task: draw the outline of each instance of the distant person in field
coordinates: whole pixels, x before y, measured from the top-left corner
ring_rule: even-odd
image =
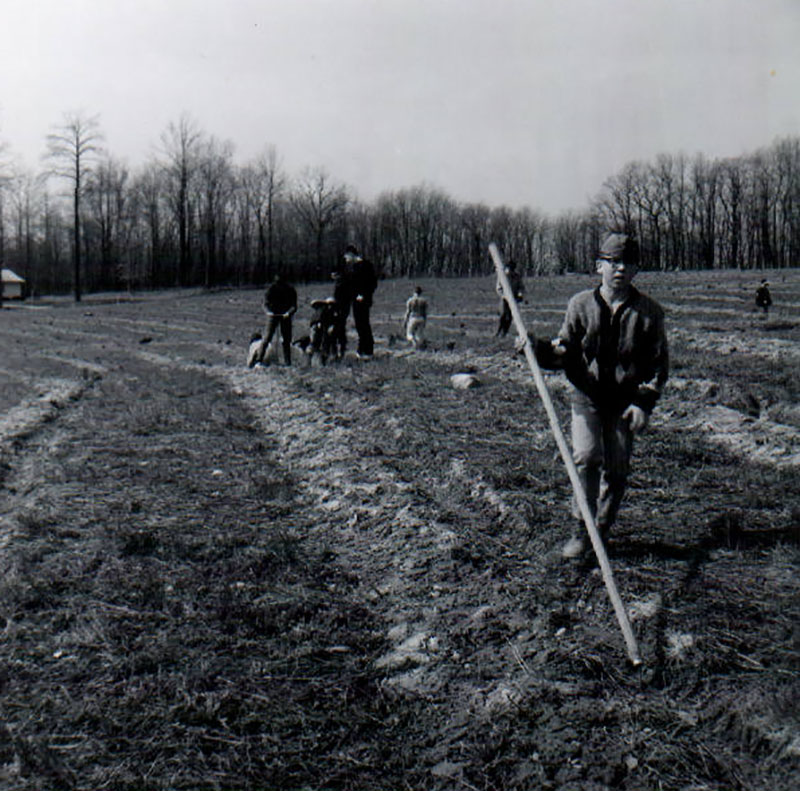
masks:
[[[406,308],[404,320],[404,327],[407,340],[411,343],[414,349],[418,349],[424,345],[424,334],[427,318],[427,309],[428,307],[426,298],[422,296],[422,287],[416,286],[412,295],[406,302]]]
[[[762,279],[756,291],[755,300],[756,305],[762,309],[765,314],[768,314],[770,306],[772,305],[772,300],[769,288],[769,284],[766,279]]]
[[[597,288],[579,292],[570,299],[560,333],[551,341],[538,340],[535,345],[536,355],[543,368],[564,370],[573,387],[571,399],[571,435],[574,459],[592,513],[603,541],[607,540],[626,488],[634,435],[643,430],[668,378],[668,350],[662,306],[632,286],[640,260],[639,245],[631,236],[616,232],[608,234],[602,243],[596,261],[600,282]],[[563,557],[572,558],[584,555],[587,546],[585,528],[577,503],[573,502],[573,514],[579,521],[576,532],[562,550]]]
[[[373,296],[378,284],[376,273],[373,264],[367,259],[362,257],[355,245],[349,244],[346,249],[344,255],[346,270],[349,276],[352,299],[352,311],[358,338],[357,356],[361,359],[369,359],[373,356],[374,348],[374,340],[370,320],[370,313],[373,301]]]
[[[352,298],[352,291],[351,280],[344,265],[336,267],[331,276],[334,284],[332,301],[334,306],[333,315],[335,323],[333,335],[333,356],[338,360],[343,359],[346,351],[347,343],[347,319],[351,308]]]
[[[308,355],[310,360],[316,354],[323,366],[331,356],[335,357],[338,353],[338,334],[340,322],[339,310],[334,296],[323,299],[312,300],[311,307],[313,312],[310,324],[310,332],[309,341],[304,350]]]
[[[295,288],[287,282],[283,274],[279,272],[265,292],[263,306],[267,319],[267,327],[259,349],[252,360],[252,366],[257,362],[263,363],[265,353],[276,331],[280,328],[284,360],[286,365],[291,365],[292,323],[292,318],[297,309],[297,294]]]
[[[496,337],[505,337],[510,329],[512,321],[512,315],[509,304],[505,298],[500,278],[498,277],[496,285],[496,290],[501,299],[500,308],[500,316],[497,330]],[[523,279],[517,268],[514,260],[510,260],[505,268],[505,273],[508,278],[516,301],[519,302],[524,301],[525,291]]]

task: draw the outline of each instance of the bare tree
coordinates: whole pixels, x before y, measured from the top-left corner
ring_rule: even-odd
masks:
[[[349,199],[346,189],[341,185],[333,183],[324,168],[306,169],[299,180],[291,197],[291,204],[302,225],[314,236],[314,275],[320,278],[323,274],[323,252],[327,234],[339,221],[343,221],[345,212]]]
[[[121,242],[128,195],[127,183],[129,175],[128,169],[120,162],[109,156],[98,164],[91,178],[87,183],[87,203],[91,211],[91,219],[96,227],[100,250],[100,285],[105,288],[118,288],[124,274],[122,264],[124,253]]]
[[[69,247],[69,230],[62,214],[62,204],[58,201],[51,201],[50,195],[45,191],[42,197],[42,263],[39,274],[43,290],[56,291],[60,292],[69,289],[71,278],[64,278],[63,274],[65,266],[69,264],[65,250]]]
[[[786,138],[776,141],[773,150],[776,171],[779,175],[779,185],[776,209],[777,215],[776,232],[780,240],[779,257],[778,263],[782,267],[790,266],[800,260],[800,138]]]
[[[178,273],[178,285],[188,285],[191,267],[190,214],[190,183],[196,167],[203,135],[193,120],[184,113],[177,123],[170,123],[161,137],[163,152],[167,159],[166,171],[172,211],[177,224],[179,256]]]
[[[731,159],[721,162],[721,179],[719,196],[721,208],[721,231],[723,251],[722,260],[722,265],[742,268],[742,217],[743,193],[742,162],[738,159]]]
[[[4,194],[7,184],[8,178],[5,171],[7,165],[3,157],[6,145],[0,140],[0,308],[2,308],[3,302],[3,289],[2,270],[5,265],[5,233]]]
[[[150,162],[138,175],[134,183],[133,190],[136,203],[139,209],[139,215],[136,219],[142,226],[141,235],[145,261],[145,279],[151,288],[176,281],[174,276],[167,281],[167,275],[162,271],[164,239],[164,220],[162,215],[168,213],[164,209],[165,177],[164,172],[156,162]]]
[[[34,264],[35,254],[35,235],[36,215],[40,208],[42,180],[26,169],[19,166],[7,181],[7,194],[10,199],[10,208],[16,235],[13,254],[18,271],[26,281],[27,288],[34,293],[38,291],[37,272]]]
[[[44,157],[52,163],[49,173],[72,181],[73,195],[73,286],[76,303],[81,300],[81,245],[80,222],[81,200],[85,179],[90,171],[88,164],[91,157],[99,151],[99,143],[103,139],[99,129],[98,115],[89,117],[80,112],[66,114],[63,123],[52,133],[47,136],[47,151]]]
[[[686,215],[687,193],[686,175],[687,165],[685,155],[681,154],[674,156],[662,154],[656,157],[653,175],[655,186],[659,193],[666,226],[667,246],[661,267],[684,269],[686,256]]]
[[[220,141],[211,135],[200,146],[195,184],[197,198],[195,202],[198,207],[202,245],[201,252],[204,264],[203,281],[206,289],[216,285],[218,279],[219,259],[225,259],[226,206],[233,191],[233,171],[232,167],[233,145],[230,141]]]
[[[287,183],[280,164],[275,146],[269,146],[251,163],[241,169],[241,181],[247,206],[255,218],[258,237],[255,278],[256,282],[264,283],[274,271],[275,263],[275,234],[277,205]]]
[[[484,204],[470,204],[462,207],[460,214],[462,227],[462,255],[466,252],[466,273],[470,275],[480,274],[485,261],[487,248],[490,241],[490,209]]]
[[[425,186],[420,186],[411,189],[412,197],[411,202],[413,219],[416,229],[416,252],[415,256],[416,266],[414,274],[428,273],[437,276],[448,274],[449,267],[446,258],[445,241],[452,227],[452,213],[453,202],[442,190]]]
[[[412,203],[409,190],[402,190],[398,192],[384,192],[379,196],[376,208],[382,243],[383,257],[392,276],[410,275],[413,267],[414,254],[414,223],[412,215]]]
[[[580,214],[573,212],[565,212],[556,219],[553,228],[553,243],[555,247],[555,254],[559,273],[570,271],[580,271],[580,267],[586,264],[579,257],[579,243],[582,218]]]
[[[634,232],[636,227],[635,197],[635,187],[638,174],[636,163],[630,163],[623,168],[622,172],[609,178],[603,186],[603,191],[597,205],[597,209],[607,227],[614,228],[628,232]]]

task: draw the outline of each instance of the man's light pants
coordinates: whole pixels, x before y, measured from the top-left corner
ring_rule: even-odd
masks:
[[[613,524],[626,488],[633,442],[633,435],[628,423],[616,411],[600,410],[589,398],[579,391],[574,391],[572,399],[572,419],[571,428],[573,456],[587,499],[592,514],[599,530],[606,531]],[[572,513],[582,521],[577,503],[573,498]]]

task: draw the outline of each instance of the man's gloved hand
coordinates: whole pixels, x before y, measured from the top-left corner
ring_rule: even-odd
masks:
[[[622,413],[622,419],[628,422],[631,430],[634,434],[638,434],[646,428],[649,417],[647,413],[640,407],[632,404]]]

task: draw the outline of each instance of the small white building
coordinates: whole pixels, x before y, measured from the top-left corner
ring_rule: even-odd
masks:
[[[3,287],[2,296],[3,299],[24,299],[24,290],[25,280],[10,269],[2,268],[2,283]]]

